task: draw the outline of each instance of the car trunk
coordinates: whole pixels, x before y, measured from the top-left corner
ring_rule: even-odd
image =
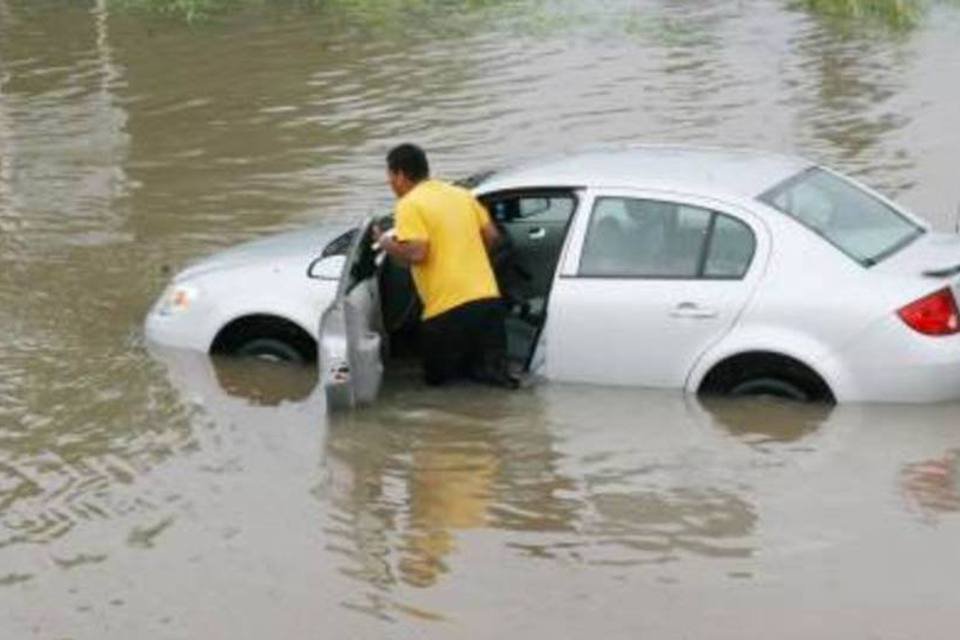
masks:
[[[873,267],[876,272],[897,276],[922,278],[933,286],[940,284],[949,284],[953,287],[955,295],[960,294],[960,235],[935,232],[925,234],[897,253]]]

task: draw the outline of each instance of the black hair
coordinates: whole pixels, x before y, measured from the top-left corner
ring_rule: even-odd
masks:
[[[418,145],[406,143],[395,147],[388,152],[386,159],[389,171],[393,173],[401,173],[411,180],[416,183],[429,177],[429,167],[426,154]]]

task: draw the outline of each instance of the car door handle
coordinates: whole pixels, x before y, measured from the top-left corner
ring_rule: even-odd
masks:
[[[529,239],[534,240],[543,240],[546,236],[546,228],[539,228],[531,229],[528,233]]]
[[[670,317],[682,318],[706,319],[718,317],[718,311],[706,307],[702,307],[692,302],[684,302],[677,305],[670,313]]]

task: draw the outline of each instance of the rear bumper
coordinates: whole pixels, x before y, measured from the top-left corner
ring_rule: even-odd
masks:
[[[848,363],[852,384],[851,397],[844,399],[854,401],[923,403],[947,401],[960,399],[960,336],[930,337],[915,332],[894,316],[874,326],[843,352],[843,359]]]

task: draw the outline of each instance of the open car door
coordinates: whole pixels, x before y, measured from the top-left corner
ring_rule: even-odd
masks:
[[[371,228],[374,219],[370,218],[359,227],[348,253],[333,302],[322,314],[319,333],[319,354],[320,382],[324,386],[328,411],[348,410],[360,405],[372,403],[378,395],[383,375],[383,362],[382,357],[383,333],[375,251],[371,245]]]

